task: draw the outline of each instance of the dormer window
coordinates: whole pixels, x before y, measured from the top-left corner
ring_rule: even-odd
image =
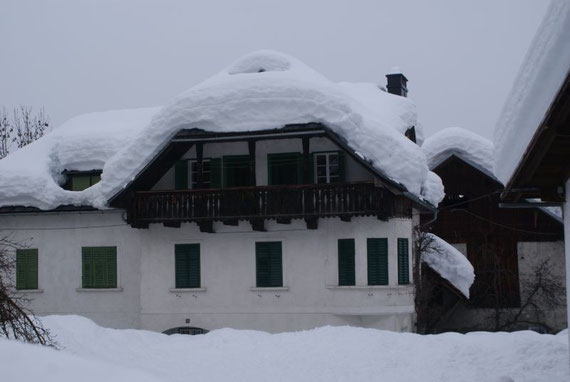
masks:
[[[102,170],[82,171],[67,171],[67,170],[62,173],[66,176],[66,181],[62,188],[72,191],[82,191],[92,186],[97,183],[101,180],[101,176]]]

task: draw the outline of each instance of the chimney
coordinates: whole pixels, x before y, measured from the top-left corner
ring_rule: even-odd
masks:
[[[389,93],[405,97],[407,97],[407,78],[403,75],[398,67],[393,67],[390,73],[386,75],[387,79],[387,89],[388,93]]]

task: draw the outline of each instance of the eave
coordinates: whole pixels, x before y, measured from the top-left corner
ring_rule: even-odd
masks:
[[[563,187],[570,174],[570,70],[561,87],[542,120],[501,196],[504,201],[515,202],[530,198],[539,198],[544,201],[559,202],[564,201]]]

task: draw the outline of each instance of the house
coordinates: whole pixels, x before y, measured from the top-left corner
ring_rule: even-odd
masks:
[[[570,4],[566,1],[553,1],[527,53],[511,91],[506,101],[495,129],[495,157],[494,168],[496,176],[506,185],[500,197],[504,207],[530,208],[534,207],[563,206],[565,242],[566,277],[567,283],[570,272],[570,211],[568,204],[570,193],[570,61]]]
[[[431,226],[431,231],[461,251],[474,266],[476,276],[468,300],[456,297],[451,293],[441,292],[439,303],[447,306],[447,314],[441,316],[434,330],[440,331],[455,330],[459,331],[528,328],[557,331],[567,327],[566,306],[552,307],[545,302],[533,297],[538,311],[526,309],[520,318],[521,323],[502,328],[510,312],[515,312],[527,304],[532,292],[530,286],[534,281],[536,268],[541,261],[548,259],[548,266],[553,276],[561,281],[565,279],[564,262],[563,223],[560,209],[545,208],[511,209],[500,208],[500,194],[505,190],[502,182],[493,173],[493,143],[475,133],[459,128],[446,128],[426,139],[422,147],[426,155],[430,169],[442,179],[446,194],[444,200],[438,205],[438,219]],[[424,217],[423,222],[430,218]]]
[[[0,161],[0,226],[28,245],[18,252],[17,284],[20,291],[33,296],[33,310],[38,314],[81,314],[105,326],[189,333],[224,327],[264,330],[274,332],[305,329],[323,325],[350,325],[402,331],[413,331],[414,293],[411,266],[412,233],[419,211],[432,211],[444,195],[440,179],[429,170],[422,151],[411,139],[420,136],[414,104],[405,97],[407,79],[400,73],[388,74],[390,94],[374,84],[333,83],[294,58],[271,50],[248,54],[209,79],[183,93],[165,107],[97,113],[76,117],[46,136]]]

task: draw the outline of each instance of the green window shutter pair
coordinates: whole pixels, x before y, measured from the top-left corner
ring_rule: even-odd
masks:
[[[338,282],[340,286],[355,286],[355,239],[338,239]]]
[[[368,272],[368,285],[388,285],[388,242],[387,238],[367,238],[367,250]]]
[[[117,266],[116,247],[82,247],[82,288],[117,288]]]
[[[283,287],[282,261],[282,242],[256,242],[256,287]]]
[[[175,164],[174,169],[175,167],[175,190],[183,190],[188,189],[188,160],[184,159],[182,160],[178,160]]]
[[[89,175],[74,175],[76,176],[71,176],[71,191],[82,191],[90,187],[91,185],[91,176]]]
[[[200,267],[200,244],[175,244],[175,288],[201,288]]]
[[[303,156],[299,153],[280,153],[276,154],[267,154],[268,184],[271,185],[286,185],[303,184]]]
[[[408,238],[398,238],[397,242],[398,256],[398,284],[403,285],[409,284],[409,257]]]
[[[223,187],[239,187],[251,185],[250,166],[250,159],[249,155],[232,155],[223,157]]]
[[[16,289],[21,290],[29,290],[38,289],[38,249],[20,249],[16,251]]]

